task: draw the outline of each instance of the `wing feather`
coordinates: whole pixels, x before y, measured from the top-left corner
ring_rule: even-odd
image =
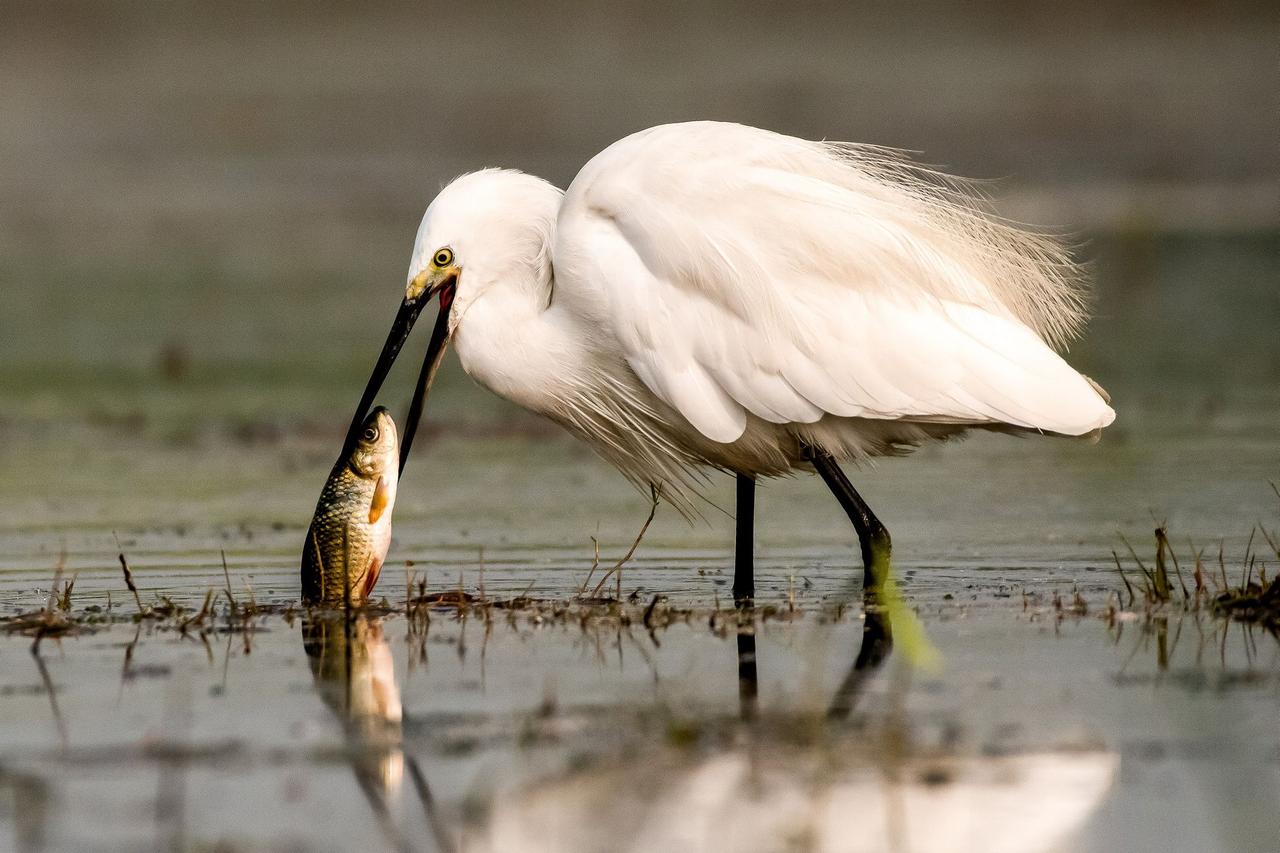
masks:
[[[908,167],[876,152],[807,142],[736,125],[697,123],[654,128],[618,142],[588,164],[569,188],[557,228],[557,286],[592,288],[627,362],[645,385],[707,437],[725,443],[741,436],[749,414],[774,424],[812,423],[826,416],[1014,425],[1074,435],[1110,424],[1114,414],[1090,382],[1070,368],[1049,344],[1079,326],[1079,299],[1065,255],[1050,241],[1012,229],[961,203],[949,188],[928,189]]]

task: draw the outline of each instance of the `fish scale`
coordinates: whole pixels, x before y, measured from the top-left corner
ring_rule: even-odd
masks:
[[[386,556],[390,541],[390,520],[395,496],[398,456],[395,426],[385,409],[379,408],[370,413],[363,426],[362,436],[348,456],[337,462],[323,488],[304,545],[301,570],[303,599],[309,602],[332,604],[361,603],[371,590]]]

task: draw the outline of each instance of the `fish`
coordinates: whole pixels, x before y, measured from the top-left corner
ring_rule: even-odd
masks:
[[[394,420],[384,407],[375,407],[365,419],[358,439],[350,451],[337,461],[322,490],[304,544],[301,566],[302,595],[305,603],[342,606],[362,604],[371,594],[390,546],[392,517],[398,480],[399,442]]]

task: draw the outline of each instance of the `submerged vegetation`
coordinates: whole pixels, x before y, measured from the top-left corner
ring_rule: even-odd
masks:
[[[708,606],[683,606],[672,603],[663,593],[638,587],[624,595],[621,579],[623,567],[629,562],[653,518],[652,509],[627,553],[593,585],[600,564],[599,545],[586,577],[569,596],[532,595],[533,583],[516,595],[496,596],[486,593],[482,550],[477,587],[470,591],[461,570],[455,582],[429,589],[427,574],[418,575],[406,561],[404,599],[393,603],[386,596],[358,607],[319,608],[291,601],[259,603],[249,585],[237,596],[224,552],[220,558],[225,586],[206,590],[199,607],[185,605],[158,591],[145,601],[122,547],[117,554],[124,590],[134,607],[121,607],[108,590],[105,602],[73,608],[77,577],[65,578],[65,554],[60,557],[42,607],[0,618],[0,631],[31,637],[37,650],[41,640],[92,632],[105,625],[131,622],[200,638],[210,633],[245,633],[247,646],[257,618],[280,615],[291,625],[297,616],[404,616],[412,636],[427,634],[433,614],[490,624],[498,618],[513,624],[518,618],[532,625],[606,623],[629,629],[633,625],[650,633],[673,624],[703,624],[718,637],[752,630],[759,623],[817,614],[822,621],[838,621],[863,611],[845,601],[799,600],[794,575],[789,577],[784,597],[743,610],[717,598]],[[1188,542],[1189,556],[1181,560],[1163,522],[1154,529],[1154,554],[1146,561],[1126,539],[1127,562],[1115,550],[1111,553],[1124,589],[1112,594],[1112,603],[1101,611],[1109,620],[1122,613],[1138,613],[1153,619],[1186,612],[1260,627],[1280,640],[1280,534],[1259,523],[1252,531],[1242,559],[1237,563],[1227,558],[1225,546],[1220,544],[1215,559],[1206,558],[1206,550]],[[1052,607],[1059,617],[1097,613],[1076,588],[1069,601],[1055,593]],[[888,609],[908,610],[899,593],[893,595]],[[1023,610],[1040,598],[1023,590]],[[889,614],[895,626],[909,624],[903,613]],[[868,608],[881,613],[887,608],[882,603]]]
[[[150,628],[202,639],[210,634],[243,633],[248,651],[253,631],[261,617],[278,616],[291,625],[298,617],[329,619],[399,616],[406,618],[410,636],[425,641],[434,615],[461,621],[473,620],[483,623],[487,631],[498,619],[514,625],[517,618],[534,627],[548,624],[594,626],[609,624],[621,629],[642,628],[657,642],[655,632],[675,624],[703,624],[715,637],[751,630],[755,623],[797,618],[813,609],[801,607],[793,588],[783,602],[766,603],[743,612],[717,600],[710,606],[678,606],[665,595],[638,588],[623,597],[619,584],[618,597],[602,591],[602,583],[588,593],[585,581],[574,596],[558,598],[531,595],[532,585],[515,596],[493,596],[486,593],[483,565],[476,591],[468,591],[465,576],[459,572],[456,584],[429,590],[427,576],[417,574],[406,564],[405,599],[394,603],[386,597],[357,606],[320,607],[292,602],[258,603],[250,585],[237,595],[223,554],[224,587],[207,589],[198,608],[185,605],[158,591],[147,602],[137,584],[123,549],[117,555],[125,589],[134,607],[122,607],[108,591],[106,605],[72,606],[76,578],[65,579],[64,558],[59,559],[47,597],[41,607],[0,618],[0,631],[32,638],[35,652],[43,640],[94,632],[103,627],[124,623],[146,624]],[[850,612],[843,604],[822,608],[821,619],[840,621]],[[630,553],[608,574],[618,575]]]
[[[1205,550],[1189,542],[1190,558],[1187,562],[1191,583],[1190,587],[1166,527],[1162,522],[1154,531],[1155,553],[1149,566],[1126,539],[1125,546],[1138,574],[1135,580],[1130,579],[1118,554],[1113,551],[1112,555],[1127,595],[1126,608],[1133,609],[1140,604],[1148,614],[1172,610],[1209,613],[1229,620],[1258,625],[1280,638],[1280,570],[1280,536],[1259,522],[1251,531],[1244,555],[1239,564],[1229,568],[1224,545],[1219,544],[1215,562],[1206,561]],[[1266,544],[1269,552],[1256,548],[1259,539]],[[1273,557],[1272,572],[1268,578],[1268,566]],[[1273,488],[1280,499],[1280,489]]]
[[[1189,558],[1181,561],[1163,522],[1154,529],[1154,555],[1145,561],[1126,539],[1129,561],[1123,561],[1115,551],[1112,555],[1124,587],[1107,611],[1108,626],[1118,644],[1126,621],[1138,620],[1141,632],[1131,654],[1115,677],[1118,684],[1140,684],[1169,676],[1189,689],[1200,690],[1208,683],[1201,665],[1205,652],[1216,647],[1222,670],[1215,682],[1220,689],[1267,681],[1275,676],[1254,668],[1260,660],[1256,634],[1263,633],[1280,643],[1280,580],[1274,567],[1280,564],[1280,538],[1259,522],[1251,532],[1242,558],[1237,562],[1227,556],[1224,542],[1218,545],[1216,558],[1206,560],[1206,550],[1188,542]],[[1176,667],[1175,654],[1186,623],[1192,627],[1193,666]],[[1129,662],[1142,651],[1154,653],[1158,675],[1127,673]],[[1246,666],[1243,670],[1228,666],[1228,644],[1238,638]],[[1255,547],[1264,541],[1271,551]]]

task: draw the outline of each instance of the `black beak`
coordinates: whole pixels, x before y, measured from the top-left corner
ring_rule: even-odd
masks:
[[[435,293],[428,291],[414,298],[406,298],[399,308],[386,341],[370,377],[353,418],[344,443],[343,456],[349,454],[356,442],[366,415],[391,369],[424,305]],[[403,470],[431,383],[444,353],[448,334],[448,314],[451,306],[455,281],[451,279],[435,290],[441,294],[441,306],[410,408],[409,418],[404,425],[401,441],[400,469]]]
[[[448,322],[453,293],[453,285],[449,284],[441,292],[440,307],[411,402],[400,443],[399,473],[403,473],[428,394],[446,349],[448,336]]]

